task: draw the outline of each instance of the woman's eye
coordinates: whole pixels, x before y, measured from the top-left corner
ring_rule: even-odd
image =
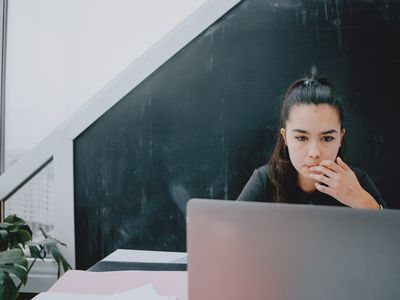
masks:
[[[299,136],[295,137],[298,141],[304,141],[308,138],[305,136]]]
[[[323,136],[323,139],[325,142],[329,142],[335,139],[334,138],[334,137],[329,136],[325,136],[324,138]]]

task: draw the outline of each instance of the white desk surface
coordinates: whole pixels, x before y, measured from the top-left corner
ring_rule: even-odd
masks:
[[[96,272],[73,270],[69,270],[49,289],[49,292],[64,293],[91,294],[108,294],[119,293],[142,287],[148,284],[152,284],[159,295],[164,296],[172,296],[177,297],[177,300],[188,300],[188,279],[186,271],[122,271]],[[70,299],[73,299],[72,294]]]
[[[49,292],[92,294],[107,294],[121,292],[134,288],[141,287],[149,283],[153,285],[160,295],[165,296],[176,296],[178,300],[187,300],[188,288],[188,280],[186,271],[120,271],[96,272],[72,270],[65,273],[49,290]],[[106,261],[154,263],[186,263],[187,259],[187,252],[148,251],[138,250],[118,249],[104,258],[102,261]]]

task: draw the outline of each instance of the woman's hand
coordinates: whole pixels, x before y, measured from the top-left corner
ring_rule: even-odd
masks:
[[[310,171],[318,172],[321,174],[316,174],[310,173],[310,177],[316,180],[315,186],[319,191],[327,194],[333,197],[345,205],[355,208],[370,208],[379,209],[379,205],[372,196],[361,187],[355,174],[346,163],[345,163],[338,156],[337,163],[328,159],[320,162],[319,166],[310,167]],[[320,183],[326,184],[324,186]]]

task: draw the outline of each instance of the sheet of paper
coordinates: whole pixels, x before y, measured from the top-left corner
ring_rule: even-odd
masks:
[[[50,288],[48,292],[85,294],[100,294],[104,295],[109,294],[118,293],[142,287],[151,284],[160,296],[173,296],[180,300],[188,300],[188,282],[187,271],[119,271],[97,272],[93,272],[78,270],[69,270]]]
[[[65,300],[69,299],[82,300],[176,300],[176,297],[166,297],[160,296],[151,284],[149,284],[142,287],[130,290],[123,292],[105,295],[103,294],[83,294],[67,293],[47,292],[41,293],[32,299],[36,300]]]
[[[187,253],[183,252],[176,252],[156,251],[136,250],[118,249],[103,259],[102,261],[116,261],[133,262],[156,263],[171,263],[169,262],[178,263],[186,263]]]

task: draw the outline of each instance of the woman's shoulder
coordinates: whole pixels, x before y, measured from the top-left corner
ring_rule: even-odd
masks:
[[[270,189],[266,188],[268,185],[269,180],[268,178],[269,170],[268,165],[264,165],[255,169],[254,169],[253,173],[247,182],[245,186],[241,192],[237,200],[263,202],[271,198],[270,193]]]
[[[360,179],[366,176],[368,176],[367,172],[362,169],[361,168],[350,165],[349,164],[350,169],[354,172],[358,179]]]
[[[350,169],[353,171],[357,178],[360,184],[365,188],[365,185],[370,185],[370,181],[371,183],[372,181],[369,176],[367,172],[364,170],[358,167],[351,165],[349,165]]]
[[[269,166],[270,165],[266,164],[264,165],[263,165],[254,170],[253,174],[258,176],[263,182],[264,183],[268,181],[269,179]]]
[[[366,185],[367,187],[373,185],[374,189],[375,188],[374,184],[368,173],[364,170],[360,168],[349,165],[350,169],[354,172],[359,182],[365,189]]]

